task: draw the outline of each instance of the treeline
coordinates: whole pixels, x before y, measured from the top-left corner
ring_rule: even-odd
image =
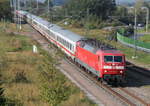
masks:
[[[115,0],[70,0],[64,5],[64,9],[65,8],[68,15],[78,16],[85,17],[87,16],[87,11],[89,15],[97,16],[99,18],[103,20],[109,19],[108,18],[108,16],[112,15],[112,14],[116,9],[116,5]]]
[[[141,0],[137,0],[134,6],[131,7],[135,7],[133,8],[130,7],[132,6],[120,6],[122,5],[118,6],[117,5],[117,9],[115,13],[115,16],[118,16],[116,17],[115,18],[127,24],[134,24],[134,18],[135,16],[134,9],[138,10],[137,11],[137,15],[136,13],[137,17],[137,22],[140,23],[144,23],[142,24],[146,23],[147,12],[146,7],[149,11],[150,9],[150,2]]]
[[[50,21],[60,20],[68,18],[69,23],[75,26],[76,27],[86,27],[92,29],[97,28],[101,28],[105,26],[109,26],[111,22],[108,22],[109,17],[113,15],[116,10],[116,4],[115,0],[67,0],[63,6],[54,10],[56,10],[52,15],[52,12],[50,14],[51,17],[53,15],[55,18],[52,18],[54,19]],[[105,25],[108,24],[109,24],[109,25]]]
[[[4,19],[9,20],[13,19],[12,18],[11,10],[9,0],[1,0],[0,3],[0,20]]]

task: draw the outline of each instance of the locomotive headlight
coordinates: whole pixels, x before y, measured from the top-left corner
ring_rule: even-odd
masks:
[[[105,70],[104,73],[105,71],[105,73],[109,71]]]
[[[112,69],[112,66],[105,66],[102,68],[107,69]]]
[[[123,73],[123,71],[120,71],[120,73]]]

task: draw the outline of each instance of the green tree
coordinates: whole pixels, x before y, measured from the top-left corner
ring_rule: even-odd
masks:
[[[0,19],[4,19],[4,18],[8,20],[11,20],[12,18],[11,10],[9,1],[7,0],[2,0],[4,1],[0,1]]]
[[[69,1],[65,4],[64,8],[68,11],[66,12],[70,15],[74,15],[82,17],[86,17],[86,12],[88,8],[89,10],[89,14],[95,15],[102,19],[102,20],[106,20],[108,17],[108,16],[112,15],[112,14],[114,11],[116,7],[115,0],[67,0]]]

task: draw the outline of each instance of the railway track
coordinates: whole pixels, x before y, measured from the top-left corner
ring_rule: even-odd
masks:
[[[127,66],[127,70],[130,70],[135,72],[139,74],[144,76],[145,77],[150,78],[150,70],[136,66],[133,64],[129,62],[126,62]]]
[[[105,90],[107,92],[113,96],[117,99],[118,99],[122,102],[124,103],[122,104],[133,106],[139,105],[142,106],[150,106],[150,104],[147,103],[147,102],[133,94],[124,88],[122,87],[118,87],[114,88],[110,86],[109,86],[106,84],[101,83],[98,81],[97,80],[97,79],[90,74],[90,76],[88,72],[84,71],[82,71],[84,70],[80,67],[75,68],[83,75],[85,76],[90,80],[101,88]],[[67,61],[67,62],[74,65],[74,63],[69,61],[69,60],[64,59]]]

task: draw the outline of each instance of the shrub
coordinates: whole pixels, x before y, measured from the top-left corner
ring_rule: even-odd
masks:
[[[27,80],[26,75],[24,71],[20,71],[22,72],[17,72],[14,79],[14,82],[18,83],[22,82],[25,83],[29,83],[28,78]]]
[[[4,97],[4,90],[1,86],[0,91],[0,106],[4,105],[6,101],[6,99]]]

